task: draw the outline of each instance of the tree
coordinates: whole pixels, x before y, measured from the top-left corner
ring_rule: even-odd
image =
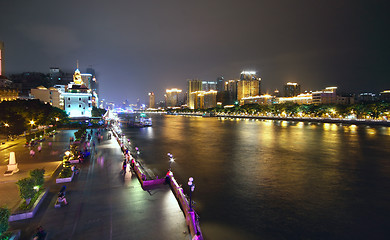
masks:
[[[18,185],[20,192],[20,194],[21,198],[25,199],[28,205],[31,199],[36,193],[37,192],[33,189],[34,185],[34,180],[31,178],[26,178],[19,180],[16,184]]]
[[[43,169],[36,169],[31,171],[30,170],[30,175],[33,180],[34,180],[34,186],[42,186],[44,182],[44,176],[45,170]]]
[[[8,208],[2,207],[0,209],[0,236],[5,232],[8,230],[9,223],[8,221],[10,216],[10,212]]]

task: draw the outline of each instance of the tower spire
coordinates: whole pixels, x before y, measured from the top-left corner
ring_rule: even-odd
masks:
[[[77,69],[79,69],[79,63],[78,58],[76,62],[77,66]]]

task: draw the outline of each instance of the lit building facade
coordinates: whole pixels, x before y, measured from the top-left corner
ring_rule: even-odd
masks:
[[[292,97],[297,96],[301,93],[301,89],[299,84],[297,83],[288,82],[288,83],[284,85],[284,97]]]
[[[264,95],[251,97],[242,98],[240,101],[240,105],[249,104],[250,104],[269,105],[274,103],[275,99],[275,97],[270,95],[266,95],[268,94]]]
[[[328,104],[337,103],[337,87],[328,87],[320,91],[318,91],[312,92],[312,103],[315,104]]]
[[[61,94],[63,98],[64,102],[64,111],[68,114],[70,118],[90,118],[92,115],[92,95],[91,90],[84,85],[80,71],[77,68],[73,77],[73,83],[66,86],[65,91]]]
[[[155,102],[155,96],[154,92],[149,92],[149,108],[154,108],[156,107]]]
[[[237,101],[239,101],[243,98],[258,96],[261,94],[261,78],[257,78],[256,72],[252,71],[243,71],[242,73],[241,71],[240,79],[237,83]]]
[[[380,94],[379,99],[384,102],[390,102],[390,90],[384,90],[386,91],[380,92]]]
[[[199,91],[193,92],[190,94],[190,98],[191,98],[194,104],[194,108],[192,109],[204,109],[213,108],[217,106],[216,95],[217,97],[217,92],[216,90],[213,90],[209,91]]]
[[[167,108],[178,107],[180,106],[180,95],[182,91],[181,89],[174,88],[172,89],[166,89],[165,99],[166,105]]]
[[[199,91],[202,91],[202,81],[197,79],[193,79],[195,80],[188,80],[187,103],[188,108],[193,109],[195,109],[195,99],[194,99],[192,94],[191,93]]]
[[[54,87],[48,88],[47,88],[43,86],[40,86],[34,89],[31,89],[31,93],[34,97],[34,98],[38,99],[42,102],[52,105],[54,107],[61,108],[59,109],[64,109],[64,105],[63,98],[62,98],[60,90]]]
[[[5,101],[12,101],[18,99],[19,95],[17,90],[16,89],[0,88],[0,102]]]
[[[303,93],[305,94],[300,94],[296,96],[288,97],[278,97],[275,102],[280,104],[284,103],[288,103],[305,104],[312,104],[313,102],[313,97],[311,93]]]

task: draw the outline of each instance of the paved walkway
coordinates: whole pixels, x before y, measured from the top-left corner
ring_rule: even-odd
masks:
[[[64,153],[66,149],[69,149],[69,137],[74,135],[75,130],[63,130],[65,131],[60,131],[53,137],[46,137],[46,140],[33,147],[28,147],[24,146],[25,141],[25,137],[20,137],[16,140],[10,141],[0,145],[0,206],[7,206],[8,208],[15,209],[19,204],[21,200],[19,196],[19,191],[16,182],[21,179],[29,176],[29,171],[39,168],[45,168],[45,178],[51,177],[61,162]],[[11,176],[4,176],[4,172],[6,171],[10,152],[15,152],[15,157],[20,171]],[[30,156],[30,151],[32,148],[36,153],[34,157]],[[37,149],[39,144],[42,148],[41,153]]]
[[[56,200],[57,193],[62,185],[53,183],[50,186],[50,191],[41,208],[33,219],[20,221],[11,223],[12,229],[22,229],[22,239],[29,239],[37,225],[42,225],[49,233],[49,239],[174,239],[191,239],[183,214],[173,194],[167,185],[146,192],[142,189],[136,177],[127,169],[126,175],[121,172],[123,156],[116,141],[113,137],[111,140],[103,140],[102,144],[97,144],[96,151],[92,153],[90,161],[85,163],[81,167],[81,171],[71,183],[66,183],[67,189],[67,198],[69,205],[55,209],[54,204]]]

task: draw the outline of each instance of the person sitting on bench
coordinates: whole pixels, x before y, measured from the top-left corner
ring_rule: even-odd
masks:
[[[58,196],[58,202],[60,203],[64,203],[66,206],[68,204],[66,199],[64,193],[60,193]]]

